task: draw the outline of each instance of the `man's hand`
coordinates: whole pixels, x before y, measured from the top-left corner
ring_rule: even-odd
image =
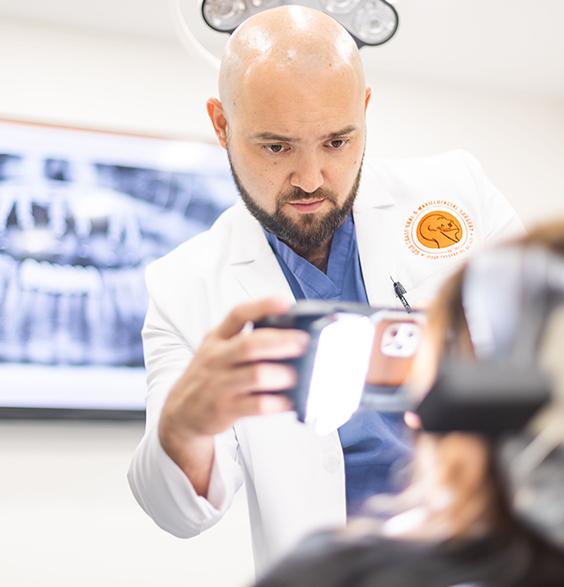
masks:
[[[305,332],[297,330],[283,330],[262,328],[251,332],[241,332],[246,323],[261,319],[268,315],[285,313],[290,305],[282,300],[267,299],[237,306],[218,327],[208,334],[185,372],[171,390],[163,408],[159,424],[159,437],[165,451],[183,469],[200,495],[206,495],[213,461],[213,435],[225,431],[242,417],[283,412],[291,408],[288,398],[281,394],[257,394],[257,392],[275,392],[295,386],[297,375],[292,367],[271,362],[275,360],[300,356],[305,352],[309,339]]]

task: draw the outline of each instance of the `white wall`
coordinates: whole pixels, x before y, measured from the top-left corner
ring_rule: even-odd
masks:
[[[465,148],[477,156],[487,173],[512,203],[527,225],[560,213],[564,218],[564,174],[561,170],[564,160],[564,98],[518,95],[474,87],[438,86],[427,82],[388,80],[370,76],[376,93],[368,118],[371,150],[383,156],[405,156],[431,154],[454,148]]]
[[[187,136],[192,138],[214,140],[205,115],[205,100],[216,91],[215,76],[197,56],[192,57],[176,45],[132,36],[98,35],[62,27],[49,27],[6,20],[0,23],[0,115],[7,114],[17,117],[68,123],[84,126]]]
[[[244,500],[240,499],[220,524],[203,535],[189,541],[177,539],[158,528],[139,508],[130,494],[125,475],[130,457],[142,433],[142,425],[130,423],[44,423],[0,422],[0,584],[6,587],[152,587],[161,586],[236,587],[249,584],[253,574],[250,552],[250,538]]]
[[[251,577],[249,532],[242,498],[222,525],[190,543],[174,539],[155,527],[133,501],[126,486],[125,475],[130,454],[142,432],[140,425],[0,423],[0,464],[3,476],[0,485],[0,584],[16,587],[31,585],[160,585],[241,586]],[[195,56],[191,56],[175,45],[134,37],[107,36],[6,20],[0,23],[0,116],[100,128],[156,133],[214,140],[205,113],[205,99],[215,92],[215,75]],[[463,147],[477,155],[494,181],[510,198],[526,222],[564,212],[564,99],[511,95],[478,88],[449,87],[420,80],[381,79],[376,71],[368,76],[376,91],[369,115],[370,150],[382,155],[416,155]]]

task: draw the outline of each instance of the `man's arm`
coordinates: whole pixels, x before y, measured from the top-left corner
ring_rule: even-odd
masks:
[[[163,407],[159,423],[159,439],[164,450],[185,473],[200,496],[207,496],[214,456],[214,436],[227,430],[240,418],[287,411],[292,406],[284,395],[256,393],[281,391],[295,385],[296,375],[294,368],[269,361],[299,356],[306,350],[308,336],[302,331],[263,329],[251,332],[242,332],[245,324],[272,314],[278,314],[288,310],[288,303],[276,300],[269,299],[237,306],[216,329],[209,333],[188,367],[173,387]]]
[[[242,473],[237,460],[237,445],[232,425],[239,417],[288,409],[286,398],[256,395],[253,390],[277,390],[294,381],[294,373],[283,366],[260,361],[298,354],[306,347],[303,343],[290,342],[291,337],[303,341],[303,333],[288,334],[278,331],[241,332],[244,324],[265,314],[286,310],[286,304],[274,301],[258,302],[235,309],[218,328],[209,333],[196,353],[154,299],[157,295],[151,295],[143,333],[148,388],[146,433],[133,457],[128,475],[131,489],[142,508],[164,529],[178,536],[190,537],[213,525],[225,512],[242,481]],[[154,284],[155,279],[147,279],[150,293]]]

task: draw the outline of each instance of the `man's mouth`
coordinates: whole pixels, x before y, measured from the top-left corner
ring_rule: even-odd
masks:
[[[322,199],[311,201],[310,200],[302,201],[289,202],[289,205],[293,207],[297,212],[304,214],[308,213],[312,213],[318,210],[322,205],[326,198],[322,198]]]

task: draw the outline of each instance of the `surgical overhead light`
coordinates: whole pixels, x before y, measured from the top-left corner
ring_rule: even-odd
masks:
[[[244,20],[264,10],[285,5],[302,5],[325,12],[339,22],[351,35],[359,47],[380,45],[392,38],[398,27],[399,20],[397,12],[390,2],[382,0],[194,0],[169,0],[171,14],[179,39],[192,55],[196,50],[206,61],[218,68],[228,37]]]
[[[344,26],[353,37],[359,47],[370,45],[379,45],[388,41],[395,33],[398,27],[399,20],[397,12],[393,6],[385,0],[304,0],[298,1],[276,0],[203,0],[202,7],[202,14],[206,23],[214,30],[230,34],[246,19],[261,11],[278,6],[296,4],[316,9],[324,12],[333,17]]]

